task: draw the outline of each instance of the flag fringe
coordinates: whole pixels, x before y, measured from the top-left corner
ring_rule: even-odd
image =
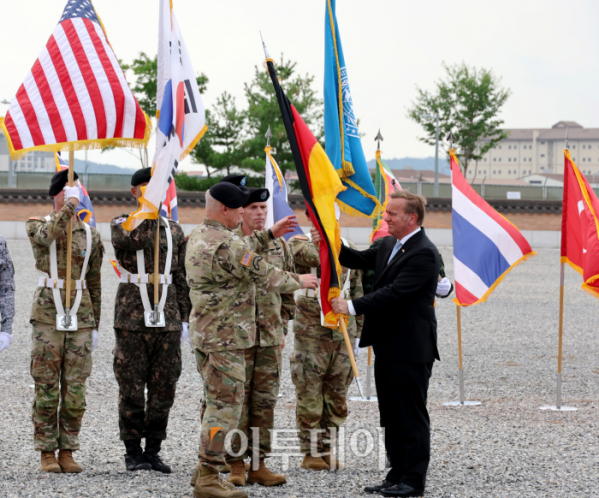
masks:
[[[528,259],[537,255],[536,251],[533,251],[523,256],[509,267],[492,285],[485,293],[480,299],[473,303],[469,304],[460,303],[457,299],[453,299],[453,302],[458,306],[466,307],[475,305],[482,302],[486,302],[487,299],[490,295],[501,282],[510,271],[517,266]]]
[[[125,230],[129,232],[136,228],[135,224],[136,220],[157,219],[159,214],[159,208],[155,206],[144,197],[145,193],[145,187],[142,187],[142,197],[138,200],[139,204],[139,208],[131,214],[128,218],[122,225]],[[144,206],[151,210],[151,212],[141,212]]]
[[[181,154],[179,162],[183,161],[187,156],[194,148],[197,144],[203,137],[208,129],[206,124],[205,124],[201,131],[198,134],[183,153]]]
[[[337,198],[336,200],[341,210],[347,214],[351,215],[352,217],[361,216],[359,217],[373,218],[380,214],[384,212],[385,208],[381,205],[378,199],[367,192],[354,182],[346,177],[341,180],[346,183],[351,187],[358,191],[362,195],[367,198],[371,200],[375,203],[375,207],[371,214],[367,215],[361,212],[341,201]]]
[[[13,144],[5,124],[5,118],[0,116],[0,131],[4,133],[12,161],[16,161],[20,159],[30,152],[35,151],[47,151],[51,152],[70,151],[76,151],[102,149],[108,147],[124,147],[142,149],[146,148],[152,132],[152,124],[150,118],[144,113],[146,124],[145,134],[143,139],[124,138],[116,138],[81,140],[73,142],[66,142],[54,144],[45,144],[15,151]]]

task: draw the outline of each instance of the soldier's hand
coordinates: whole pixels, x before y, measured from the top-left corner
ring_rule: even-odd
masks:
[[[309,288],[315,290],[318,288],[318,279],[316,275],[310,274],[302,274],[304,275],[300,275],[300,277],[302,281],[302,288]]]
[[[66,186],[64,189],[65,195],[65,201],[70,202],[76,207],[77,207],[80,201],[82,196],[81,189],[78,187],[70,187]]]
[[[275,238],[277,238],[294,231],[294,230],[298,225],[296,217],[297,216],[291,215],[280,220],[271,227],[271,230]]]
[[[322,241],[322,238],[320,233],[317,229],[313,227],[310,231],[311,237],[312,242],[317,245]]]

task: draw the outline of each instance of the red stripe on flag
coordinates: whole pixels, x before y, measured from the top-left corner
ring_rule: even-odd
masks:
[[[32,74],[37,86],[52,127],[55,138],[57,143],[67,142],[67,138],[63,123],[45,74],[38,58],[35,63],[32,69]]]
[[[48,41],[47,48],[56,72],[75,125],[77,134],[77,140],[88,140],[86,124],[81,107],[67,68],[54,36]]]
[[[101,92],[85,51],[82,45],[75,27],[70,19],[61,23],[79,67],[88,91],[93,106],[96,119],[97,129],[97,138],[102,139],[106,138],[106,129],[107,129],[105,109]],[[84,23],[92,21],[83,19]]]
[[[136,139],[144,139],[145,135],[146,127],[146,122],[144,114],[136,98],[133,96],[136,106],[136,117],[134,137]]]
[[[459,303],[463,306],[467,306],[476,303],[479,299],[467,290],[462,286],[460,285],[458,281],[455,281],[455,286],[456,296]]]
[[[13,147],[15,151],[23,149],[22,143],[17,129],[13,119],[9,112],[7,112],[5,120],[5,125],[9,135]]]
[[[123,122],[125,111],[125,98],[123,90],[117,75],[106,52],[102,41],[93,26],[91,22],[85,22],[84,24],[90,36],[109,82],[114,98],[117,118],[114,135],[115,138],[121,138],[123,135]]]
[[[521,232],[489,205],[482,197],[480,197],[468,183],[461,172],[458,164],[451,158],[452,178],[453,185],[471,201],[475,205],[500,225],[516,243],[524,255],[531,253],[531,248],[529,243],[523,236]]]
[[[293,105],[291,104],[290,106],[294,120],[293,125],[300,152],[311,194],[313,194],[312,189],[309,167],[309,159],[312,149],[316,143],[316,139],[303,120]]]
[[[37,116],[24,86],[22,84],[16,95],[17,100],[22,111],[35,146],[44,145],[45,141],[38,122]]]

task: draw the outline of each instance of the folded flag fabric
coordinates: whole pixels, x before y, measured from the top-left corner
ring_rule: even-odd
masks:
[[[157,113],[158,123],[156,139],[157,146],[153,161],[152,176],[139,201],[140,208],[130,215],[123,226],[126,230],[133,230],[145,219],[157,219],[160,204],[169,202],[167,211],[172,209],[172,195],[167,202],[167,192],[174,179],[179,164],[195,146],[207,130],[205,122],[205,111],[197,83],[193,66],[173,10],[173,3],[169,0],[160,0],[159,25],[158,72],[157,81]]]
[[[96,220],[92,202],[86,189],[80,180],[77,180],[79,188],[81,189],[83,196],[77,207],[76,213],[83,222],[95,228],[96,228]],[[69,168],[67,162],[63,160],[59,153],[55,153],[56,172]]]
[[[326,153],[346,188],[337,196],[337,203],[343,211],[353,215],[372,217],[381,211],[382,207],[376,197],[376,193],[363,151],[349,85],[348,75],[336,18],[336,0],[326,0],[325,25],[325,64],[324,87],[324,116]]]
[[[0,118],[0,128],[5,134],[12,159],[17,160],[31,150],[46,150],[51,151],[92,149],[112,146],[146,148],[152,128],[150,119],[142,110],[130,89],[98,15],[90,0],[69,0],[59,22],[49,40],[11,102],[5,118]]]
[[[334,329],[339,327],[338,320],[330,303],[331,299],[340,295],[340,281],[341,267],[338,259],[341,246],[341,233],[335,214],[335,196],[345,189],[326,154],[295,108],[288,99],[280,86],[272,59],[267,58],[267,68],[273,84],[288,138],[302,191],[311,221],[322,237],[319,249],[321,268],[321,282],[320,286],[321,302],[325,326]]]
[[[283,175],[277,163],[270,153],[272,147],[266,147],[265,186],[268,190],[270,195],[267,201],[268,211],[266,221],[266,227],[270,228],[278,221],[288,216],[295,215],[288,202],[287,186]],[[287,240],[296,235],[304,233],[298,225],[294,231],[282,236]]]
[[[178,222],[178,213],[177,196],[176,185],[174,181],[171,181],[168,188],[167,188],[165,200],[163,202],[161,208],[161,216],[169,218],[171,220]]]
[[[455,303],[461,306],[467,306],[484,302],[511,269],[529,257],[536,255],[527,241],[517,228],[482,199],[467,182],[460,169],[455,150],[451,149],[450,154],[452,177],[452,221],[454,256],[454,271],[456,295]]]
[[[377,149],[376,154],[377,167],[375,173],[375,187],[378,200],[383,207],[383,211],[377,214],[373,220],[373,231],[371,237],[371,243],[378,239],[389,235],[387,223],[384,220],[385,212],[390,194],[396,190],[402,190],[401,186],[394,176],[390,169],[381,158],[381,151]]]
[[[582,289],[599,299],[599,201],[596,194],[571,158],[569,150],[564,150],[564,183],[562,217],[561,262],[568,264],[583,276]]]

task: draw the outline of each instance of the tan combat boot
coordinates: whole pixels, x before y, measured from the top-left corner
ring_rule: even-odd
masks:
[[[246,487],[246,476],[245,463],[242,461],[233,461],[235,462],[230,462],[231,470],[229,478],[228,477],[227,482],[236,485],[234,486]]]
[[[333,454],[329,453],[328,453],[322,456],[322,458],[327,465],[329,466],[329,470],[331,471],[344,470],[345,466],[337,460]]]
[[[311,455],[305,455],[301,465],[301,468],[312,470],[316,471],[329,470],[329,465],[324,461],[322,457],[315,457]]]
[[[82,473],[82,468],[74,461],[71,450],[59,450],[58,463],[62,469],[62,472],[67,473]]]
[[[57,473],[62,473],[62,470],[56,459],[54,451],[50,452],[41,452],[41,465],[40,469],[42,472]]]
[[[199,463],[194,471],[194,472],[190,483],[192,487],[195,487],[195,485],[200,474],[200,465]],[[231,489],[235,489],[235,485],[227,482],[227,486]],[[228,472],[230,472],[230,467],[231,466],[227,465],[228,469]]]
[[[251,470],[252,467],[250,467],[247,480],[248,484],[258,484],[264,486],[278,486],[286,483],[286,477],[283,475],[276,474],[267,468],[265,464],[264,459],[260,459],[259,465],[259,469],[256,471]]]
[[[239,490],[231,489],[229,485],[221,479],[219,473],[203,465],[200,470],[200,475],[194,487],[194,498],[248,498],[248,494],[243,490]]]

